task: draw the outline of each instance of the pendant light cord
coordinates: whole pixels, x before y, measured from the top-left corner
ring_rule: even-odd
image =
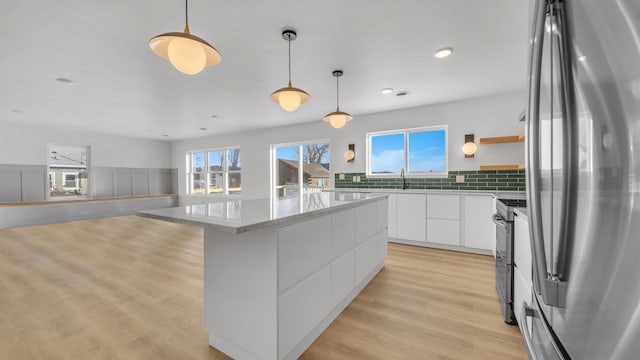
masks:
[[[185,0],[185,28],[184,32],[188,34],[190,33],[188,22],[188,0]]]
[[[339,88],[338,84],[339,80],[339,76],[336,76],[336,97],[337,107],[337,111],[339,111]]]
[[[291,36],[289,35],[287,36],[288,42],[288,55],[289,63],[288,70],[289,80],[288,84],[290,88],[292,86],[291,81]]]

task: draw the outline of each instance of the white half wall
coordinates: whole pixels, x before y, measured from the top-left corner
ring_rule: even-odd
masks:
[[[335,129],[321,120],[322,114],[318,114],[318,121],[297,125],[177,141],[172,143],[172,167],[178,169],[179,194],[182,198],[186,193],[185,158],[186,151],[233,146],[240,146],[243,166],[242,175],[242,198],[267,198],[270,193],[270,145],[274,144],[323,139],[329,139],[331,144],[331,175],[344,172],[365,172],[366,146],[366,132],[440,125],[448,125],[449,149],[449,170],[478,170],[480,165],[507,164],[524,163],[524,143],[516,143],[489,145],[479,145],[475,158],[465,159],[462,150],[464,135],[474,133],[477,144],[480,137],[490,137],[516,135],[524,129],[524,124],[517,120],[526,105],[526,92],[515,92],[415,108],[357,116],[342,129]],[[349,143],[355,144],[356,159],[351,163],[344,161],[343,154]],[[327,104],[327,111],[331,110],[331,104]],[[283,110],[282,116],[288,116]]]
[[[61,127],[50,127],[0,120],[0,164],[33,165],[47,165],[47,144],[84,146],[89,145],[91,149],[90,159],[92,167],[154,168],[170,168],[172,163],[171,158],[171,143],[165,141],[141,139],[136,138],[88,133]]]

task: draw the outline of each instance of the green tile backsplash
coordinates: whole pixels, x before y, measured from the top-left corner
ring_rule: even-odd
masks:
[[[521,191],[525,191],[525,170],[485,170],[481,171],[448,171],[448,178],[406,178],[407,188],[412,189],[467,190]],[[402,188],[402,180],[400,177],[394,178],[367,178],[365,173],[345,173],[345,180],[339,180],[339,174],[335,174],[335,188],[381,188],[398,189]],[[456,183],[456,175],[465,175],[464,183]],[[360,182],[352,182],[353,176],[360,176]]]

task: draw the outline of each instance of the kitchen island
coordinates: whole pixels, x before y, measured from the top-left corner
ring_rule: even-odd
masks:
[[[233,358],[244,359],[296,359],[312,343],[383,267],[387,249],[387,195],[350,193],[315,193],[282,199],[234,200],[219,200],[212,203],[140,212],[141,216],[204,227],[204,315],[210,344]]]

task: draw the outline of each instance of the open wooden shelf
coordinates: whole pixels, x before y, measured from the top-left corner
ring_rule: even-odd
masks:
[[[482,144],[495,144],[502,143],[523,142],[524,140],[524,135],[523,133],[520,135],[508,136],[496,137],[484,138],[480,138],[479,143]]]
[[[525,169],[525,164],[514,164],[512,165],[482,165],[480,166],[480,170],[516,170]]]
[[[523,131],[518,135],[518,139],[521,141],[524,141],[525,137],[525,131]]]

